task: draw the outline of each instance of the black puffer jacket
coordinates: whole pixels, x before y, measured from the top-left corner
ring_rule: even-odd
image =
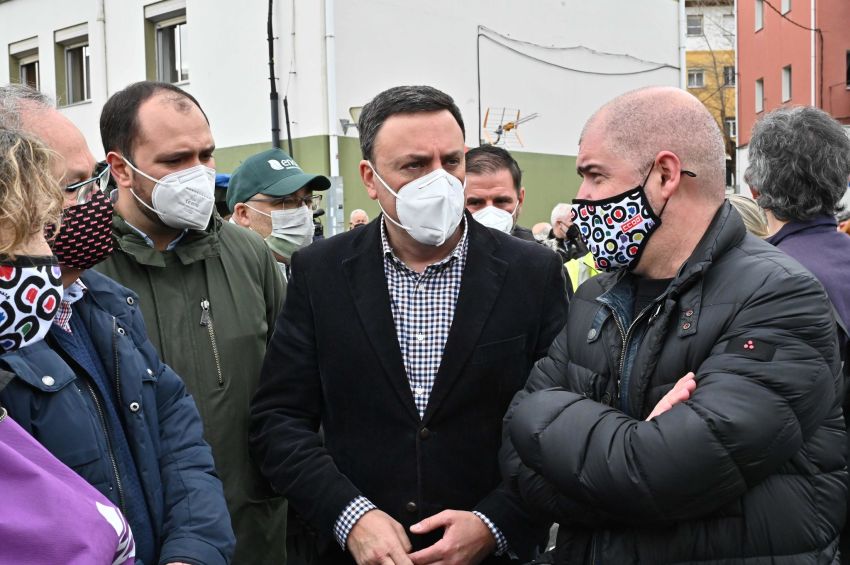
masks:
[[[530,506],[561,523],[556,552],[557,563],[627,564],[698,563],[796,564],[837,563],[838,534],[845,519],[846,471],[844,460],[845,433],[839,394],[840,362],[831,308],[821,285],[794,260],[747,233],[740,218],[727,203],[718,212],[700,244],[665,293],[639,317],[648,325],[641,346],[624,362],[632,368],[618,391],[624,339],[610,308],[602,303],[627,273],[602,275],[583,284],[572,301],[567,326],[532,372],[525,390],[516,395],[505,421],[502,467],[507,479],[517,486]],[[644,421],[658,401],[688,371],[696,372],[698,385],[690,400],[649,422]],[[640,321],[631,336],[641,334]]]

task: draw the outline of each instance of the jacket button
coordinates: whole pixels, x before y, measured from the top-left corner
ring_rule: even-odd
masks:
[[[690,317],[693,316],[694,312],[692,309],[690,309],[686,311],[685,314],[686,317]]]
[[[153,376],[153,370],[149,368],[147,368],[146,371],[149,376]]]
[[[430,436],[430,430],[427,428],[422,428],[419,433],[419,437],[424,440],[429,438]]]
[[[686,322],[682,325],[682,329],[685,330],[686,330],[690,329],[691,325],[689,322]]]
[[[412,502],[408,502],[405,506],[406,511],[410,513],[414,513],[417,512],[417,507],[416,503],[411,501]]]
[[[589,339],[593,339],[595,338],[597,334],[597,330],[595,328],[591,328],[593,329],[590,329],[587,335],[588,340]]]
[[[129,408],[131,412],[136,413],[140,410],[140,405],[139,403],[134,401],[130,403]]]
[[[125,331],[123,328],[119,327],[117,329],[117,333],[122,336],[124,336],[126,332]]]
[[[42,380],[43,384],[47,386],[52,386],[55,384],[55,380],[53,377],[49,376],[43,376],[41,380]]]
[[[132,306],[133,305],[135,304],[135,300],[132,296],[128,296],[126,300],[127,304]]]
[[[601,400],[602,404],[609,405],[610,405],[611,401],[611,394],[606,392],[603,396]]]

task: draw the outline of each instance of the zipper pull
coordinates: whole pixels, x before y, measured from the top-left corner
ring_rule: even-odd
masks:
[[[663,300],[659,302],[658,306],[653,314],[648,321],[648,325],[652,325],[653,323],[659,315],[660,314],[664,304]]]
[[[201,314],[200,325],[205,327],[209,325],[210,321],[210,315],[209,310],[210,304],[208,300],[204,298],[201,301],[200,306],[202,311]]]

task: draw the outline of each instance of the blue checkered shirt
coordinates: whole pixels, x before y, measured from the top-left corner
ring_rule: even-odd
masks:
[[[467,255],[468,241],[467,219],[463,216],[463,236],[451,253],[444,259],[427,267],[422,273],[416,273],[396,257],[387,239],[385,225],[381,222],[381,239],[384,261],[384,273],[387,281],[393,318],[400,348],[409,383],[420,418],[424,415],[442,358],[443,352],[452,323]],[[334,525],[334,534],[341,547],[345,549],[348,535],[355,524],[365,513],[377,507],[365,497],[361,496],[354,499],[343,511]],[[507,540],[499,529],[483,514],[474,512],[485,524],[497,541],[497,556],[507,551]]]

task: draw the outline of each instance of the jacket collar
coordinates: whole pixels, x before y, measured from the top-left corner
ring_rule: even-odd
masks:
[[[465,211],[469,238],[466,264],[461,281],[461,287],[452,324],[423,422],[429,421],[453,386],[473,351],[502,286],[509,263],[497,257],[500,245],[494,234],[476,222]],[[398,342],[390,304],[389,293],[384,271],[379,217],[353,234],[351,255],[341,262],[362,325],[393,389],[412,418],[420,421],[408,380]]]
[[[798,221],[791,221],[787,223],[776,233],[765,240],[776,246],[786,238],[801,232],[819,233],[832,232],[836,231],[838,226],[837,222],[834,217],[823,215],[808,220]]]
[[[219,234],[221,230],[222,218],[215,212],[206,229],[202,230],[189,230],[172,251],[184,265],[186,265],[209,258],[218,256],[220,252]],[[121,217],[116,213],[113,217],[113,237],[118,248],[134,258],[137,263],[144,265],[165,268],[165,254],[151,247],[140,234]]]

